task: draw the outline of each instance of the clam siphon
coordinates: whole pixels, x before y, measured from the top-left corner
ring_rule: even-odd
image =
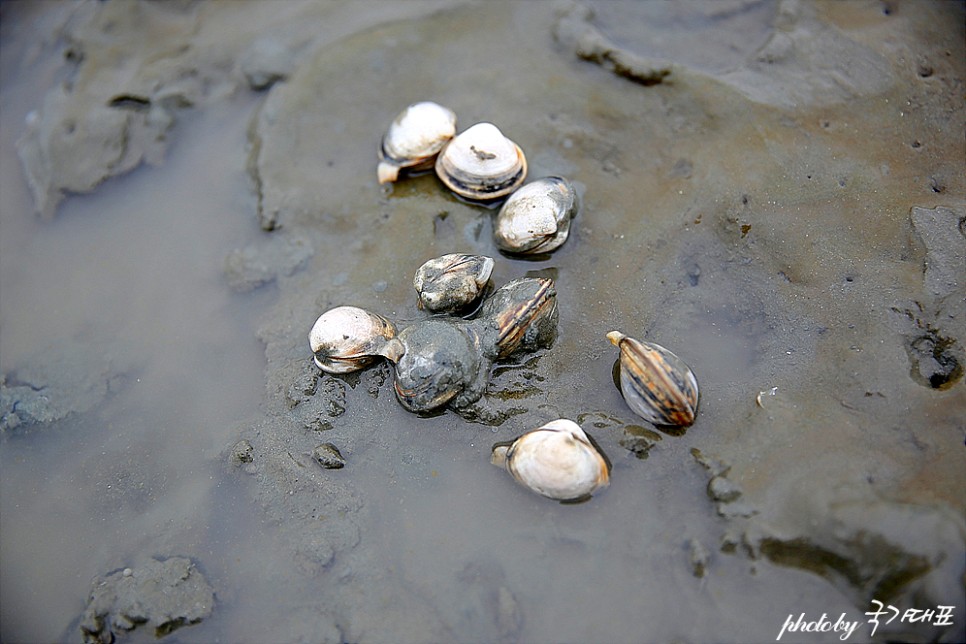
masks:
[[[630,408],[637,414],[655,425],[687,427],[694,422],[699,396],[697,381],[690,367],[674,353],[657,344],[639,341],[615,330],[605,336],[620,350],[620,387],[624,398]]]
[[[595,492],[609,484],[609,465],[605,457],[592,443],[577,423],[566,419],[559,419],[550,422],[517,438],[509,443],[496,443],[491,451],[491,463],[507,470],[518,483],[537,493],[549,498],[569,502],[585,500]]]

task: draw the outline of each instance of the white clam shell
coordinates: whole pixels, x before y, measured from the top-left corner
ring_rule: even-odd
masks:
[[[655,425],[687,427],[694,423],[699,397],[698,384],[693,372],[681,358],[660,345],[636,340],[616,331],[607,334],[607,338],[620,349],[620,381],[621,391],[628,406],[637,414]]]
[[[440,312],[453,313],[468,307],[481,297],[489,280],[494,264],[493,259],[486,256],[455,253],[441,256],[427,261],[417,270],[412,283],[418,295],[418,302],[420,307],[432,312]]]
[[[396,182],[401,169],[416,170],[432,168],[436,156],[443,147],[456,134],[456,115],[452,110],[433,102],[425,101],[411,104],[393,120],[383,138],[379,153],[380,162],[377,168],[378,183]]]
[[[579,197],[570,182],[558,175],[535,180],[521,187],[510,195],[500,210],[494,222],[494,241],[499,248],[509,253],[522,254],[546,253],[555,250],[565,242],[569,235],[571,219],[575,216],[579,208]]]
[[[396,330],[394,323],[379,315],[354,306],[340,306],[327,311],[318,318],[309,334],[309,341],[316,365],[324,371],[331,373],[346,373],[362,369],[371,363],[383,352],[387,342],[395,336]]]
[[[526,177],[527,167],[525,155],[518,145],[509,139],[493,124],[484,122],[472,126],[454,138],[445,146],[436,159],[436,174],[449,189],[464,198],[476,201],[487,201],[504,197],[519,187]]]
[[[504,468],[521,484],[535,492],[549,498],[564,501],[582,500],[609,484],[609,467],[605,458],[592,443],[577,423],[566,419],[559,419],[550,422],[517,438],[509,444],[498,444],[494,447],[491,458],[493,464]]]

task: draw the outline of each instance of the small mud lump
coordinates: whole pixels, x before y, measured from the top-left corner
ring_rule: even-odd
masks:
[[[164,636],[183,626],[199,622],[210,615],[214,604],[214,591],[190,559],[182,557],[172,557],[162,561],[156,559],[132,569],[119,570],[93,581],[89,603],[81,618],[80,627],[84,643],[98,644],[115,642],[119,636],[144,624],[153,629],[156,637]]]

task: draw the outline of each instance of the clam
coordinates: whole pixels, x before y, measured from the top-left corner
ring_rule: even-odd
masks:
[[[553,280],[546,278],[520,278],[507,283],[486,300],[481,308],[477,319],[483,326],[484,346],[492,349],[496,359],[505,358],[519,350],[533,351],[537,348],[549,346],[555,340],[557,320],[556,295]]]
[[[383,354],[395,363],[395,391],[400,402],[408,410],[414,412],[428,412],[448,404],[458,408],[476,401],[481,397],[487,381],[491,364],[484,356],[471,323],[460,320],[433,318],[406,328],[387,345]]]
[[[468,307],[481,297],[489,280],[494,264],[493,259],[485,256],[461,254],[448,254],[428,261],[417,270],[413,281],[413,285],[418,295],[419,307],[432,312],[454,313]]]
[[[478,123],[453,138],[438,155],[435,166],[437,175],[444,184],[456,194],[473,201],[489,201],[506,196],[518,188],[525,178],[527,170],[527,163],[523,152],[517,144],[505,137],[497,127],[490,123]]]
[[[453,111],[434,102],[425,101],[410,105],[394,119],[383,138],[379,152],[380,163],[377,168],[377,175],[380,184],[397,181],[401,169],[412,171],[432,168],[437,154],[456,133],[456,116]]]
[[[526,433],[509,443],[498,443],[492,448],[491,463],[504,468],[521,484],[533,491],[551,499],[574,502],[588,499],[595,491],[609,485],[609,466],[605,457],[593,444],[577,423],[566,419],[557,419]]]
[[[345,373],[361,369],[372,363],[383,351],[387,342],[395,336],[396,330],[392,322],[381,316],[357,307],[349,306],[340,306],[327,311],[318,318],[310,331],[309,340],[316,365],[324,371],[331,373]]]
[[[697,381],[692,371],[685,362],[672,352],[657,344],[639,341],[615,330],[605,336],[620,349],[620,387],[625,400],[630,408],[637,414],[655,425],[688,427],[694,422],[699,396]]]
[[[506,252],[518,254],[546,253],[555,250],[565,242],[569,234],[571,220],[579,210],[579,197],[570,182],[560,176],[550,176],[528,183],[511,194],[501,208],[494,222],[494,239],[497,246]]]

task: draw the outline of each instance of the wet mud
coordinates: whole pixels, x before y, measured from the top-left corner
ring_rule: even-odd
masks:
[[[3,640],[82,639],[108,612],[87,608],[91,584],[175,560],[196,566],[214,595],[211,613],[185,613],[178,641],[773,641],[790,615],[848,614],[868,640],[873,600],[905,609],[956,606],[951,623],[883,623],[876,640],[958,641],[964,625],[966,346],[966,180],[962,171],[964,51],[963,4],[728,2],[697,4],[608,2],[391,4],[287,3],[276,13],[251,5],[90,3],[4,10],[3,207],[0,414],[2,474]],[[493,366],[478,411],[410,414],[395,400],[392,366],[382,361],[356,374],[326,375],[313,364],[307,333],[323,310],[349,304],[386,315],[401,329],[426,318],[412,287],[413,272],[428,259],[448,253],[489,255],[496,286],[524,276],[554,279],[559,319],[553,345]],[[455,110],[459,129],[491,120],[527,153],[530,177],[565,175],[576,187],[583,205],[562,248],[530,260],[503,255],[492,240],[494,210],[457,199],[430,173],[379,186],[375,155],[385,127],[403,106],[432,99]],[[560,417],[577,420],[612,464],[610,485],[582,504],[562,505],[531,493],[489,463],[490,447]],[[615,382],[617,352],[605,336],[613,330],[665,346],[692,367],[702,392],[696,420],[686,431],[651,426],[628,409]],[[7,37],[15,23],[38,31],[37,45]],[[104,257],[75,249],[77,234]],[[809,641],[839,641],[827,631]]]

